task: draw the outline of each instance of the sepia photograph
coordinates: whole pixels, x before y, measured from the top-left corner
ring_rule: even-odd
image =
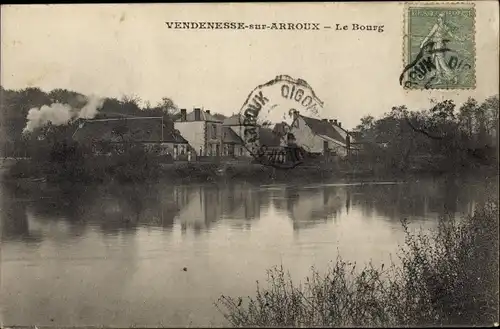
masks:
[[[343,2],[48,4],[1,5],[0,108],[0,328],[311,327],[393,327],[474,326],[499,327],[499,3],[495,1],[445,1]]]

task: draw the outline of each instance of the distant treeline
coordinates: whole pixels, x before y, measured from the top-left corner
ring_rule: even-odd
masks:
[[[55,89],[47,93],[38,88],[28,88],[20,90],[10,90],[0,87],[1,110],[0,131],[0,156],[7,157],[20,157],[29,156],[30,146],[36,145],[40,139],[54,137],[59,140],[70,137],[75,130],[77,122],[72,122],[68,125],[57,127],[49,125],[29,135],[23,135],[23,130],[27,122],[27,116],[30,109],[50,105],[56,103],[67,104],[76,109],[82,108],[85,104],[85,95],[65,89]],[[157,104],[153,106],[148,102],[143,102],[138,96],[124,96],[120,99],[108,97],[104,99],[103,105],[99,110],[97,118],[101,118],[121,116],[156,116],[164,118],[164,124],[168,127],[173,128],[173,122],[180,116],[178,107],[170,98],[165,97]],[[216,113],[215,115],[222,119],[225,117]]]
[[[481,166],[496,166],[498,158],[499,95],[488,97],[483,103],[478,103],[475,99],[470,98],[458,108],[451,99],[433,103],[429,110],[411,111],[404,106],[393,107],[391,111],[376,119],[372,116],[364,116],[354,131],[358,141],[362,142],[363,151],[358,159],[358,163],[370,163],[375,166],[379,165],[386,169],[403,170],[415,169],[445,171],[467,170],[477,168]]]
[[[431,109],[416,111],[407,109],[406,106],[397,106],[377,119],[369,115],[362,118],[360,123],[352,132],[354,145],[361,150],[346,158],[337,161],[335,166],[343,171],[372,171],[375,175],[381,173],[399,173],[419,171],[430,172],[444,172],[468,170],[487,167],[496,167],[498,160],[498,131],[499,95],[493,95],[480,104],[471,97],[458,108],[451,100],[431,103]],[[47,94],[38,88],[28,88],[16,91],[1,88],[1,106],[2,120],[0,120],[0,157],[29,157],[37,161],[37,166],[49,166],[57,162],[57,169],[70,168],[69,163],[80,168],[76,171],[72,169],[70,175],[78,175],[78,170],[92,176],[100,169],[93,164],[91,171],[84,167],[96,162],[82,159],[87,159],[91,151],[71,139],[72,135],[76,129],[77,122],[71,122],[67,125],[47,125],[25,136],[22,132],[27,122],[27,116],[30,109],[57,103],[67,104],[76,109],[85,105],[85,96],[76,92],[63,89],[55,89]],[[106,98],[96,117],[135,116],[163,116],[166,127],[173,127],[173,123],[179,116],[179,109],[171,99],[166,97],[154,107],[135,96],[126,96],[121,99]],[[143,170],[156,172],[156,161],[136,145],[128,147],[136,156],[115,152],[116,159],[106,160],[113,162],[110,171],[103,172],[99,176],[105,175],[109,172],[122,171],[121,164],[128,163],[125,175]],[[143,161],[151,161],[150,166],[143,167],[143,162],[132,161],[134,157]],[[224,115],[216,114],[220,119],[224,119]],[[130,160],[138,166],[131,166]]]

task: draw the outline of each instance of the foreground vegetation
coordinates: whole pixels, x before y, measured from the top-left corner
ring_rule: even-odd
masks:
[[[314,326],[364,326],[377,327],[396,326],[491,325],[498,320],[498,303],[499,295],[498,274],[498,202],[497,198],[478,207],[473,215],[460,220],[444,219],[440,222],[438,229],[430,234],[410,233],[406,220],[403,224],[406,234],[406,240],[399,253],[400,263],[385,267],[371,264],[359,270],[356,265],[338,258],[324,275],[313,269],[311,274],[302,284],[295,284],[282,266],[268,270],[268,287],[261,287],[257,281],[256,296],[247,298],[222,296],[215,304],[232,326],[258,327],[293,326],[301,327]]]

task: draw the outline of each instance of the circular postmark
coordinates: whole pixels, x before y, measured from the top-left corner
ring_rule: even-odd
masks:
[[[318,118],[323,108],[323,102],[318,98],[309,84],[301,79],[295,79],[287,75],[281,75],[266,83],[258,86],[249,94],[240,111],[239,116],[240,137],[244,141],[244,146],[253,157],[262,164],[282,169],[288,169],[293,168],[302,163],[309,156],[314,140],[298,127],[302,116]]]

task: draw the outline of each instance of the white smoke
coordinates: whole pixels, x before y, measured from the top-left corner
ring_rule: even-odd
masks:
[[[103,105],[104,99],[94,96],[86,97],[87,101],[86,105],[80,109],[72,108],[69,104],[54,103],[49,106],[45,105],[39,108],[33,108],[29,110],[27,117],[27,124],[23,130],[23,134],[32,132],[36,129],[44,126],[50,123],[57,126],[65,125],[78,118],[91,119],[95,117],[100,109]]]
[[[94,118],[97,114],[99,109],[103,106],[104,100],[104,99],[98,97],[92,96],[87,98],[87,103],[78,113],[78,118],[86,119],[90,119]]]

